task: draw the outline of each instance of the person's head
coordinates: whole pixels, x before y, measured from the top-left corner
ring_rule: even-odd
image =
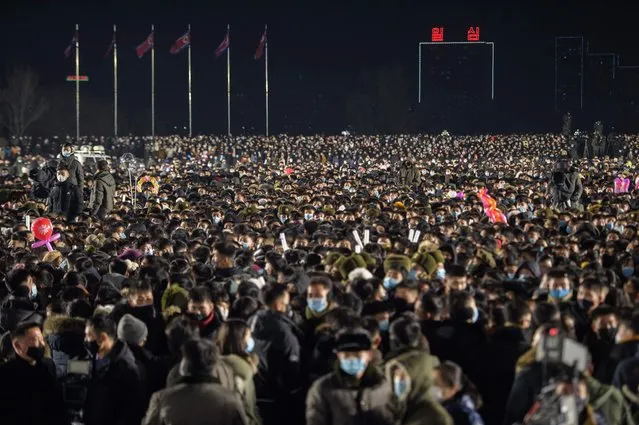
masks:
[[[309,309],[316,313],[324,312],[329,306],[329,298],[332,288],[332,282],[328,277],[322,276],[313,276],[307,289],[307,304]]]
[[[66,165],[60,164],[57,169],[56,173],[56,177],[59,182],[64,182],[68,179],[70,175],[68,167]]]
[[[400,312],[411,310],[414,310],[414,307],[419,297],[420,290],[419,283],[413,280],[406,280],[397,286],[394,296],[394,299],[397,311]]]
[[[111,352],[116,339],[117,333],[116,324],[110,316],[105,314],[96,314],[87,321],[85,329],[85,340],[92,355],[103,358]]]
[[[131,346],[143,346],[146,342],[148,334],[148,330],[146,324],[142,321],[130,314],[125,314],[119,321],[117,329],[117,338]]]
[[[236,319],[228,319],[220,328],[216,336],[216,343],[222,355],[229,355],[234,354],[240,356],[245,356],[252,353],[255,347],[255,342],[252,336],[251,331],[248,325],[244,320]]]
[[[436,399],[440,402],[449,400],[455,397],[463,388],[463,371],[458,365],[450,361],[446,361],[435,368],[434,373],[434,388],[433,393]]]
[[[167,324],[165,332],[166,335],[168,348],[170,353],[175,355],[181,353],[181,348],[188,340],[196,338],[199,336],[199,329],[195,323],[187,317],[183,315],[181,315],[174,318]]]
[[[631,277],[633,278],[628,279],[624,285],[623,290],[627,295],[630,301],[634,304],[639,300],[639,279],[635,277]]]
[[[622,343],[633,339],[639,337],[639,313],[635,313],[628,317],[623,317],[620,321],[615,339],[617,343]]]
[[[131,285],[128,298],[130,305],[134,307],[141,307],[146,306],[153,305],[154,300],[153,295],[153,288],[150,282],[146,281],[136,281]]]
[[[559,309],[556,304],[547,302],[538,302],[535,306],[533,313],[533,318],[536,325],[540,326],[553,323],[557,323],[560,319],[560,313]]]
[[[444,279],[444,284],[450,292],[458,292],[467,290],[468,282],[467,274],[466,270],[463,266],[454,264],[446,267],[446,275]]]
[[[72,155],[73,153],[73,145],[70,143],[64,143],[61,150],[62,156],[66,158]]]
[[[421,332],[421,327],[415,315],[411,314],[405,314],[392,322],[389,333],[391,350],[395,351],[397,350],[410,349],[425,348],[426,344]]]
[[[420,319],[424,320],[428,320],[437,321],[441,320],[444,307],[443,303],[441,298],[431,293],[424,293],[420,298],[416,304],[416,313]]]
[[[229,242],[220,242],[215,244],[213,248],[213,259],[215,263],[218,268],[229,268],[233,266],[233,260],[235,253],[237,249],[233,243]]]
[[[479,318],[479,312],[474,297],[465,291],[454,294],[451,300],[450,315],[454,321],[470,323],[476,323]]]
[[[204,286],[199,286],[190,290],[189,293],[188,312],[196,316],[198,320],[202,321],[207,319],[213,314],[215,306],[213,300],[213,296],[209,288]]]
[[[617,312],[611,307],[602,305],[592,311],[591,315],[592,321],[591,329],[595,333],[600,340],[612,343],[614,343],[619,325],[619,318]]]
[[[107,161],[103,159],[97,161],[97,168],[99,172],[108,172],[109,170],[109,165],[108,161]]]
[[[29,364],[34,365],[44,357],[45,353],[45,344],[42,332],[38,324],[32,323],[28,323],[26,324],[20,325],[10,334],[11,338],[11,342],[16,355],[29,363]]]
[[[373,357],[372,348],[372,339],[369,333],[362,328],[350,328],[344,329],[338,332],[335,338],[335,348],[341,371],[350,376],[360,379],[363,375]]]
[[[506,323],[516,326],[522,329],[527,329],[531,327],[532,323],[532,313],[530,308],[528,304],[522,301],[518,300],[514,300],[506,304],[504,311]]]
[[[202,338],[203,339],[192,339],[186,342],[182,348],[182,359],[180,363],[179,370],[180,375],[184,377],[209,377],[213,376],[213,372],[219,356],[219,352],[216,346],[211,340]]]
[[[603,302],[603,297],[602,286],[595,280],[590,280],[584,281],[579,287],[577,295],[577,301],[580,307],[586,314],[590,314],[594,310],[598,308]]]
[[[572,285],[569,277],[566,271],[560,268],[551,269],[547,274],[546,280],[551,301],[556,302],[560,302],[569,299],[572,292]]]
[[[282,313],[287,313],[288,311],[290,300],[290,296],[285,285],[276,284],[273,285],[264,292],[264,299],[265,305],[270,309]]]
[[[127,265],[125,262],[117,258],[115,258],[110,262],[109,267],[109,272],[113,274],[115,274],[126,275],[128,270]]]

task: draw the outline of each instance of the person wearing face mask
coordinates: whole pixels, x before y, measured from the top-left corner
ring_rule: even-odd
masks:
[[[200,337],[213,339],[216,333],[224,321],[219,310],[215,306],[213,299],[213,295],[208,287],[201,286],[193,288],[189,293],[188,313],[196,319],[200,332]]]
[[[91,198],[93,202],[90,214],[92,217],[96,217],[102,220],[113,210],[116,185],[115,180],[109,169],[109,163],[105,160],[100,160],[98,163],[98,171],[95,176],[94,183],[91,194]]]
[[[334,371],[320,378],[313,383],[306,398],[306,425],[350,425],[354,423],[365,423],[381,425],[398,423],[399,418],[399,408],[390,382],[379,369],[370,364],[372,359],[372,340],[370,334],[360,327],[342,329],[335,337],[335,350],[338,359]]]
[[[258,425],[262,423],[258,412],[254,377],[257,371],[257,366],[259,359],[255,353],[255,341],[248,325],[244,320],[230,319],[221,326],[217,334],[215,342],[222,356],[219,360],[214,370],[214,374],[220,381],[221,385],[238,395],[244,407],[248,420],[248,425]]]
[[[407,312],[415,312],[415,305],[419,297],[420,291],[418,282],[411,280],[405,280],[396,287],[393,300],[395,317]]]
[[[85,331],[85,342],[92,357],[92,373],[84,408],[84,421],[87,425],[138,424],[143,414],[142,397],[142,387],[139,370],[135,362],[135,357],[125,342],[118,339],[116,325],[112,318],[103,314],[98,314],[88,320]]]
[[[69,222],[73,222],[82,213],[83,205],[83,194],[81,188],[69,180],[70,173],[67,166],[63,164],[59,164],[57,171],[57,182],[51,191],[49,198],[48,212],[55,215],[64,217]]]
[[[404,281],[407,276],[408,271],[411,267],[411,261],[409,257],[401,255],[393,255],[388,256],[385,260],[383,265],[384,267],[385,276],[383,280],[383,285],[386,290],[392,293],[398,285]]]
[[[428,348],[428,344],[421,332],[420,324],[414,315],[408,313],[401,316],[393,322],[390,328],[390,340],[391,350],[386,357],[385,370],[387,377],[393,384],[393,393],[402,404],[402,424],[452,424],[452,420],[446,411],[431,395],[434,368],[439,365],[439,359],[431,355]]]
[[[61,387],[56,379],[55,368],[52,361],[45,357],[45,343],[39,324],[35,322],[22,323],[9,334],[10,342],[15,354],[12,359],[0,366],[0,379],[4,384],[0,386],[0,424],[67,424],[68,420],[63,400]]]
[[[455,363],[447,361],[436,368],[434,375],[434,381],[435,385],[432,392],[434,396],[443,406],[452,418],[455,425],[483,425],[484,421],[477,411],[481,407],[482,403],[481,397],[474,385],[468,379],[464,374],[461,368]]]
[[[257,313],[249,322],[255,341],[255,351],[260,357],[260,369],[255,381],[258,402],[264,425],[280,425],[284,423],[294,423],[298,420],[303,420],[303,393],[302,389],[304,381],[301,368],[301,349],[303,337],[303,333],[289,317],[291,299],[286,286],[277,284],[267,287],[263,295],[267,309]]]
[[[61,154],[59,159],[59,163],[63,165],[68,169],[69,173],[69,179],[71,183],[79,187],[82,191],[84,188],[84,170],[82,165],[75,155],[73,149],[73,145],[70,143],[65,143],[62,148]]]
[[[302,328],[305,335],[305,342],[308,347],[314,347],[316,343],[315,333],[318,327],[322,325],[325,321],[326,314],[332,310],[335,306],[331,301],[331,294],[333,287],[332,281],[328,277],[322,276],[312,276],[307,291],[306,302],[307,304],[304,312]]]
[[[616,368],[620,363],[629,358],[636,357],[639,353],[639,314],[635,313],[628,317],[621,317],[618,322],[618,325],[615,337],[615,344],[611,349],[608,356],[602,359],[595,373],[595,378],[605,384],[611,384],[613,380]]]

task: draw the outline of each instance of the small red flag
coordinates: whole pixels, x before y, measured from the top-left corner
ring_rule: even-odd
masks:
[[[138,58],[141,58],[153,47],[154,43],[154,34],[155,33],[151,32],[146,39],[146,40],[136,47],[136,51]]]
[[[230,36],[228,30],[224,38],[218,47],[215,52],[216,57],[220,56],[229,48],[230,44]]]
[[[177,39],[173,46],[171,47],[170,52],[172,54],[176,54],[178,53],[190,44],[190,32],[188,31],[183,35]]]
[[[261,38],[254,57],[256,60],[260,59],[263,55],[265,46],[267,39],[267,35],[266,30],[265,30]]]
[[[77,39],[77,34],[74,34],[74,35],[68,47],[66,48],[64,53],[66,58],[68,59],[73,51],[76,45]]]
[[[114,31],[112,40],[105,54],[104,53],[104,58],[106,58],[113,50],[116,45],[116,34]]]

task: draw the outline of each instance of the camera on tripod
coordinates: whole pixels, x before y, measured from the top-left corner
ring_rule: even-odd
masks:
[[[526,417],[523,423],[535,425],[579,425],[579,416],[584,406],[579,393],[579,383],[589,363],[589,356],[588,349],[583,345],[571,339],[560,332],[559,328],[550,328],[542,336],[536,351],[536,359],[542,366],[543,387],[536,403]]]
[[[74,425],[83,423],[83,408],[87,398],[88,389],[91,378],[92,369],[90,360],[69,360],[67,367],[67,374],[62,383],[63,395],[63,400]]]

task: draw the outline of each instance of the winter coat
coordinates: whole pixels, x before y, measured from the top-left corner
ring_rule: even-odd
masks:
[[[77,186],[81,189],[85,188],[84,187],[84,170],[82,165],[79,161],[74,154],[73,154],[68,157],[60,156],[59,163],[67,166],[70,174],[69,181]]]
[[[49,198],[49,212],[64,216],[67,221],[71,222],[82,213],[83,207],[83,199],[82,190],[77,186],[71,182],[69,177],[65,182],[57,182],[51,191]]]
[[[85,320],[66,316],[53,316],[46,319],[43,326],[43,334],[51,350],[52,359],[55,365],[57,378],[61,378],[67,375],[67,369],[68,361],[74,359],[84,359],[88,355],[84,345],[85,333]]]
[[[51,190],[56,182],[56,168],[46,165],[43,167],[34,169],[30,171],[30,177],[34,182],[33,186],[31,190],[32,196],[36,199],[48,199]]]
[[[421,183],[421,175],[419,171],[415,165],[408,162],[404,162],[401,166],[399,173],[399,183],[406,186],[419,186]]]
[[[102,219],[113,210],[116,185],[115,180],[112,174],[108,172],[100,172],[95,177],[95,184],[93,188],[91,197],[94,201],[92,206],[91,215],[96,216]]]
[[[291,395],[300,391],[302,386],[301,365],[301,346],[299,338],[301,332],[293,322],[285,315],[275,311],[270,310],[257,313],[250,322],[256,345],[254,351],[260,358],[259,373],[255,378],[257,397],[279,402],[289,403]]]
[[[142,425],[163,425],[167,424],[192,425],[207,425],[213,423],[229,425],[246,425],[247,421],[240,401],[234,394],[223,387],[212,377],[184,377],[174,386],[157,392],[152,396],[150,404]]]
[[[240,399],[247,417],[247,421],[248,425],[261,425],[261,420],[257,408],[257,402],[254,379],[254,376],[257,370],[249,359],[237,355],[231,354],[220,358],[219,363],[222,367],[216,368],[217,372],[216,376],[224,387],[236,393]],[[232,375],[227,377],[222,375],[231,370]]]
[[[0,366],[0,393],[0,424],[7,425],[19,424],[60,425],[67,424],[67,417],[62,395],[62,390],[55,376],[55,368],[52,361],[46,358],[38,362],[33,366],[17,356],[14,359]]]
[[[455,425],[484,425],[484,422],[477,411],[471,398],[467,395],[457,395],[450,400],[444,401],[442,405],[450,415]]]
[[[143,392],[141,385],[139,372],[132,352],[124,342],[117,340],[112,350],[107,357],[108,363],[98,368],[95,359],[93,363],[92,374],[84,410],[84,418],[86,425],[138,425],[142,416],[141,399]]]
[[[387,380],[392,383],[392,371],[398,367],[404,370],[406,376],[410,376],[410,384],[407,395],[399,399],[402,410],[402,425],[419,425],[423,424],[442,425],[452,425],[453,421],[444,408],[431,397],[430,392],[433,382],[433,369],[439,365],[439,359],[423,350],[413,348],[389,353],[385,367]]]
[[[359,381],[341,371],[337,365],[336,370],[314,382],[308,393],[306,401],[306,425],[385,425],[400,424],[400,409],[391,387],[390,383],[379,369],[369,366]]]
[[[639,355],[639,339],[616,344],[615,344],[607,358],[603,360],[601,365],[597,368],[597,372],[595,378],[599,381],[605,384],[611,384],[613,380],[618,365],[625,360]]]

